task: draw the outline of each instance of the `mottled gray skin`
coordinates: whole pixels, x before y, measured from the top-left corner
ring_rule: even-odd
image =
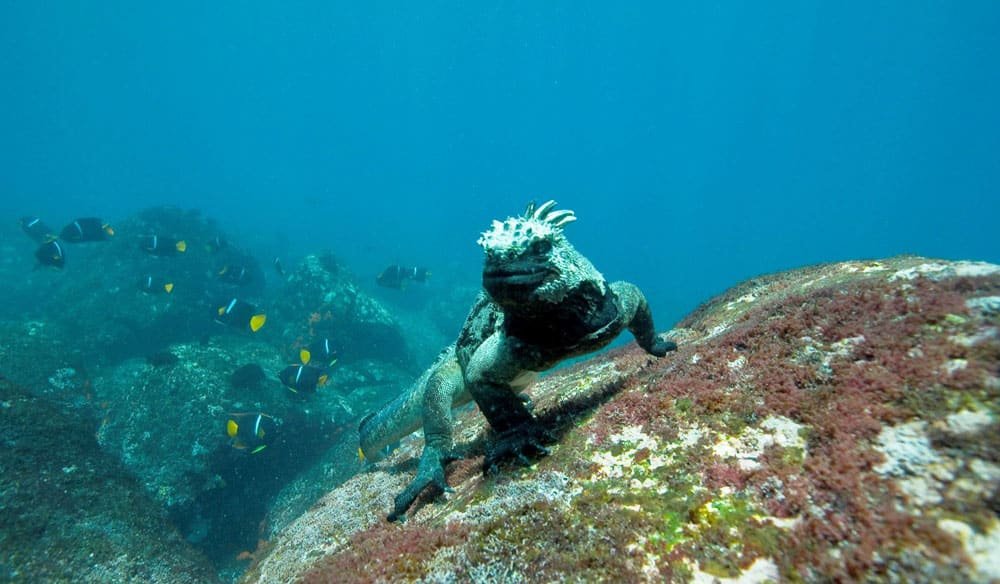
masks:
[[[471,310],[455,343],[443,351],[435,363],[402,395],[362,421],[360,429],[361,451],[369,456],[423,425],[425,442],[416,477],[397,498],[389,520],[399,519],[427,486],[446,491],[445,464],[460,457],[453,449],[452,408],[474,399],[496,434],[487,452],[483,471],[489,471],[501,460],[511,456],[524,460],[547,453],[543,443],[549,438],[518,394],[537,372],[547,370],[560,361],[603,348],[627,328],[640,346],[651,355],[662,356],[677,346],[655,332],[652,315],[641,290],[627,282],[606,283],[602,275],[564,237],[560,224],[546,230],[546,214],[566,218],[568,211],[552,212],[553,202],[535,213],[533,204],[525,217],[508,219],[506,223],[495,222],[493,236],[488,231],[480,241],[486,250],[483,278],[485,293],[481,293]]]

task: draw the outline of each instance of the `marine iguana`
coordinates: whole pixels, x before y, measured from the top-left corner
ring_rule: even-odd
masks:
[[[452,408],[474,399],[495,433],[483,463],[484,473],[494,468],[499,461],[514,456],[524,461],[548,453],[544,443],[551,439],[518,394],[538,372],[547,370],[562,360],[604,348],[627,327],[643,350],[658,357],[676,348],[676,344],[655,332],[652,315],[643,294],[635,285],[625,282],[609,283],[566,239],[562,228],[577,218],[572,210],[557,210],[555,200],[536,206],[530,203],[524,215],[495,222],[477,241],[485,250],[483,288],[466,319],[456,342],[444,350],[430,368],[405,392],[360,422],[360,455],[370,457],[391,443],[423,426],[425,443],[415,479],[396,497],[389,520],[405,519],[405,513],[417,497],[428,487],[449,491],[444,472],[446,464],[462,456],[454,450],[452,435]]]

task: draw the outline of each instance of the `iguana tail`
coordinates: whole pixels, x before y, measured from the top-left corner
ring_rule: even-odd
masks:
[[[429,380],[442,364],[455,358],[454,346],[450,346],[440,354],[434,365],[430,367],[406,390],[376,411],[364,416],[359,425],[359,442],[360,452],[366,459],[375,460],[385,447],[421,428],[423,423],[424,398]]]

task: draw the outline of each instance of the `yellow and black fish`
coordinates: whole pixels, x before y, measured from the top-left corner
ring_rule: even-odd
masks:
[[[37,243],[42,244],[56,240],[58,237],[51,228],[37,217],[31,216],[27,216],[20,219],[20,224],[23,231],[33,240]]]
[[[58,241],[50,241],[40,245],[36,251],[35,256],[41,265],[62,269],[65,264],[65,257],[63,249]]]
[[[217,322],[238,328],[244,328],[248,327],[252,332],[256,332],[266,323],[266,315],[258,311],[254,305],[234,297],[228,304],[218,307],[215,319]]]
[[[114,236],[114,231],[112,227],[101,219],[94,217],[86,217],[77,219],[64,227],[60,233],[60,238],[67,242],[74,243],[100,241],[104,241],[109,239]]]
[[[227,240],[222,237],[217,235],[210,240],[206,245],[206,250],[210,253],[216,253],[224,249],[228,248],[229,245]]]
[[[248,412],[246,413],[234,413],[229,415],[226,425],[226,431],[232,446],[237,449],[247,450],[252,454],[259,453],[268,446],[269,440],[273,437],[276,426],[273,418],[266,414],[258,412]]]
[[[323,366],[330,367],[336,362],[336,350],[330,339],[325,337],[315,340],[305,347],[301,348],[299,353],[302,364],[308,364],[311,362],[318,363]]]
[[[311,393],[315,392],[318,386],[322,386],[327,383],[329,378],[327,373],[323,369],[303,364],[289,365],[279,373],[279,380],[290,390],[295,393],[302,392]]]
[[[140,248],[148,254],[156,256],[171,256],[186,252],[187,248],[187,243],[183,240],[179,240],[167,237],[162,237],[154,234],[149,236],[143,237],[140,241]]]
[[[171,294],[174,288],[174,284],[166,279],[149,275],[142,278],[139,283],[139,287],[142,292],[149,294],[160,294],[162,293]]]
[[[391,288],[402,290],[407,280],[411,280],[424,283],[431,274],[426,268],[412,267],[404,267],[400,265],[394,264],[384,269],[376,278],[376,283],[381,286]]]
[[[228,264],[216,273],[220,280],[227,283],[240,286],[247,284],[252,279],[250,270],[246,266],[232,265]]]

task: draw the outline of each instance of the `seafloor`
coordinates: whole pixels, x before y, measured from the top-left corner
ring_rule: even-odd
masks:
[[[330,253],[311,255],[276,277],[232,242],[223,250],[206,245],[222,233],[213,222],[189,211],[158,207],[122,222],[113,241],[74,247],[64,272],[32,271],[30,245],[11,236],[0,239],[0,272],[29,274],[12,282],[0,320],[0,581],[268,582],[413,581],[453,582],[646,581],[660,582],[861,581],[919,582],[1000,580],[1000,266],[909,257],[816,266],[746,281],[700,307],[671,330],[679,351],[655,360],[631,344],[546,376],[528,390],[536,413],[558,436],[550,455],[527,467],[510,465],[485,478],[480,471],[487,427],[474,407],[459,412],[456,436],[471,455],[449,467],[450,495],[419,498],[405,524],[386,523],[393,497],[412,477],[421,442],[417,433],[381,462],[362,465],[355,456],[357,419],[408,384],[455,332],[477,287],[450,290],[408,312],[372,296]],[[291,394],[276,378],[303,345],[325,335],[340,341],[330,384],[313,395]],[[234,412],[266,412],[278,426],[266,449],[255,455],[233,448],[224,423]],[[211,320],[213,302],[233,296],[248,298],[268,311],[267,325],[258,333],[221,328]],[[187,236],[190,252],[175,258],[150,258],[135,247],[136,238],[151,231]],[[177,285],[169,296],[138,292],[135,280],[147,272],[170,275]],[[236,285],[218,279],[220,265],[249,266],[255,279]]]
[[[681,349],[657,361],[631,345],[549,376],[529,390],[537,414],[558,430],[559,442],[550,455],[528,468],[510,467],[485,479],[478,470],[482,455],[453,464],[447,478],[456,491],[442,500],[422,500],[404,526],[384,522],[393,497],[413,473],[420,442],[413,438],[389,458],[330,492],[270,541],[244,582],[340,581],[519,582],[579,581],[724,582],[804,581],[983,582],[1000,579],[1000,429],[997,416],[1000,405],[1000,266],[903,257],[811,267],[747,281],[705,304],[672,330]],[[485,430],[482,416],[470,409],[458,417],[460,440],[481,454]]]

